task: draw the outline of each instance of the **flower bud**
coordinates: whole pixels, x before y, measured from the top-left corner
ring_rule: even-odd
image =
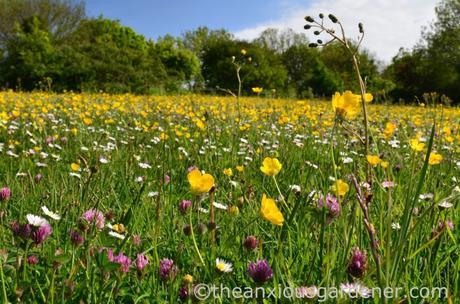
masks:
[[[304,26],[304,29],[307,30],[311,29],[311,25],[308,25],[308,24]]]
[[[190,236],[192,234],[192,230],[190,225],[186,224],[185,226],[184,224],[183,231],[186,236]]]
[[[314,22],[314,19],[310,16],[306,16],[305,19],[307,22]]]
[[[338,20],[334,15],[330,14],[328,15],[330,16],[328,16],[330,20],[334,23],[337,23],[338,21]]]
[[[249,236],[244,240],[243,245],[247,250],[255,250],[258,246],[259,242],[255,236]]]

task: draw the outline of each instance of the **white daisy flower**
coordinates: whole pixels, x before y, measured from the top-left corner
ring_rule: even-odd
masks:
[[[401,228],[400,224],[396,222],[391,224],[391,228],[394,230],[400,230]]]
[[[140,163],[138,164],[140,168],[145,169],[150,169],[152,168],[150,164],[146,163]]]
[[[208,212],[209,214],[209,210],[205,209],[206,208],[199,207],[198,210],[199,212],[207,214]]]
[[[349,157],[344,157],[342,160],[343,164],[348,164],[353,162],[353,159]]]
[[[70,176],[75,177],[80,179],[81,178],[81,174],[76,173],[74,172],[70,172]]]
[[[39,216],[38,216],[31,214],[27,214],[26,217],[29,223],[30,224],[34,226],[39,227],[47,225],[49,225],[49,222],[45,219]]]
[[[224,260],[217,258],[216,261],[216,268],[219,272],[228,273],[233,271],[233,267],[231,263],[227,262]]]
[[[429,200],[433,199],[434,195],[431,193],[427,193],[429,194],[420,194],[419,197],[420,200]]]
[[[103,164],[107,164],[109,162],[107,158],[103,157],[100,157],[99,160],[99,162]]]
[[[61,216],[56,213],[53,212],[48,209],[47,206],[42,206],[41,208],[44,214],[53,219],[57,221],[61,219]]]
[[[125,236],[121,234],[114,231],[110,231],[108,234],[113,237],[123,240],[125,239]]]
[[[148,193],[148,197],[155,197],[159,195],[159,192],[155,191],[152,191]]]
[[[236,188],[238,186],[238,182],[230,180],[232,181],[228,182],[230,183],[230,185]]]
[[[10,150],[9,150],[8,150],[6,154],[9,156],[17,158],[20,156],[16,154],[12,151]]]
[[[300,193],[301,191],[301,187],[298,185],[290,185],[289,188],[292,192],[296,193]]]
[[[228,208],[228,206],[221,203],[215,202],[214,201],[213,205],[215,208],[223,210],[227,210]]]
[[[448,209],[454,206],[453,205],[453,204],[447,201],[448,200],[443,200],[442,202],[438,204],[438,208],[439,207],[442,209]]]

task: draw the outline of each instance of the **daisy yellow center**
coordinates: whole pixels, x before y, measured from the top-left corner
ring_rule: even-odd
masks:
[[[224,271],[226,266],[225,263],[221,262],[216,265],[216,266],[218,270],[223,271]]]

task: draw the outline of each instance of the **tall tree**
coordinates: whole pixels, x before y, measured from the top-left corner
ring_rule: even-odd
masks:
[[[243,81],[243,91],[247,94],[251,94],[251,87],[263,87],[266,91],[274,89],[280,92],[284,87],[287,77],[287,73],[282,63],[280,56],[272,50],[260,47],[255,44],[244,41],[232,40],[219,40],[209,44],[205,47],[202,63],[202,71],[206,85],[209,90],[215,90],[217,86],[237,92],[238,82],[233,61],[235,56],[237,60],[243,60],[243,56],[246,61],[241,70],[240,74]],[[240,53],[243,49],[246,51],[244,56]]]
[[[51,35],[53,39],[61,39],[66,37],[77,28],[80,23],[85,17],[85,6],[83,1],[61,0],[0,0],[0,48],[5,47],[7,42],[16,37],[16,25],[20,25],[27,19],[34,17],[38,18],[41,24]]]
[[[31,18],[23,21],[23,24],[17,28],[14,41],[10,39],[6,46],[6,56],[0,67],[1,81],[5,87],[31,90],[36,88],[41,84],[52,81],[56,71],[56,51],[52,43],[50,34],[44,27],[40,20],[36,17]]]
[[[61,79],[64,85],[79,90],[102,90],[115,93],[126,92],[147,93],[153,90],[157,90],[160,83],[165,77],[164,67],[153,49],[153,43],[148,41],[142,36],[134,32],[131,28],[123,26],[117,21],[100,18],[83,21],[77,31],[72,34],[67,44],[60,48],[63,64]]]
[[[291,46],[282,56],[284,65],[286,67],[288,74],[288,79],[287,84],[289,93],[290,92],[294,91],[297,98],[303,98],[314,97],[311,95],[331,95],[340,89],[340,81],[325,65],[321,59],[319,51],[304,44]]]
[[[280,30],[276,28],[269,28],[260,33],[260,35],[253,41],[260,46],[268,48],[278,53],[282,53],[289,49],[292,46],[305,45],[308,43],[308,39],[306,35],[302,33],[297,33],[291,29]]]

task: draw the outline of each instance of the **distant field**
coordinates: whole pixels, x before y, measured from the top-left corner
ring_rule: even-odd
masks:
[[[368,105],[371,144],[366,156],[359,138],[362,133],[360,112],[354,119],[338,122],[330,101],[251,98],[207,97],[195,95],[165,97],[97,94],[62,94],[2,92],[0,98],[0,236],[1,301],[16,302],[16,298],[26,303],[155,303],[202,300],[198,284],[245,288],[290,286],[304,297],[321,298],[319,287],[335,287],[347,294],[352,291],[364,298],[372,287],[402,287],[402,292],[388,303],[399,301],[409,295],[411,287],[445,287],[440,299],[433,296],[428,303],[457,303],[460,299],[459,221],[460,217],[460,109],[440,106],[404,106]],[[363,197],[373,197],[365,215],[356,195],[358,187]],[[205,302],[228,303],[243,302],[219,293],[217,299],[209,297]],[[366,163],[371,163],[372,185],[366,183]],[[431,145],[431,156],[424,162],[424,156]],[[330,297],[326,302],[348,302]]]

